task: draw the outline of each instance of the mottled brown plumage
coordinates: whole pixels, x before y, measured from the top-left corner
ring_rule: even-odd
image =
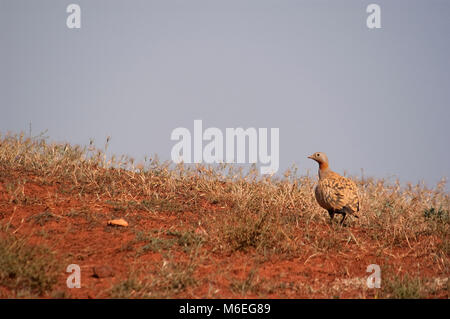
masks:
[[[335,214],[343,214],[341,225],[348,214],[358,217],[355,213],[359,211],[359,199],[357,186],[352,180],[344,177],[334,172],[329,169],[328,160],[327,156],[323,153],[317,152],[307,158],[315,160],[319,165],[319,181],[317,186],[315,189],[315,196],[318,203],[321,207],[327,210],[332,221]]]

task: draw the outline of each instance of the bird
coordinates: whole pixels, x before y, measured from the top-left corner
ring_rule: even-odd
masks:
[[[357,187],[354,181],[348,178],[346,178],[329,169],[329,162],[325,153],[321,152],[317,152],[307,157],[319,163],[319,168],[318,172],[319,178],[318,184],[314,191],[316,200],[320,206],[328,211],[330,218],[330,222],[332,222],[335,214],[339,214],[343,215],[342,219],[340,222],[341,226],[343,224],[347,214],[360,218],[356,214],[360,209],[360,201]]]

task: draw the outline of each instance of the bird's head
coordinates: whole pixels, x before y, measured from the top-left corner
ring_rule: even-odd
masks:
[[[328,167],[328,159],[325,153],[319,152],[315,152],[315,153],[307,157],[310,159],[314,160],[318,163],[319,163],[320,168],[324,168]]]

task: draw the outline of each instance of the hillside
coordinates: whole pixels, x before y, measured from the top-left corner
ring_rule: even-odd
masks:
[[[50,143],[43,137],[27,138],[23,135],[0,136],[0,297],[77,298],[449,298],[450,250],[449,222],[450,200],[443,183],[432,190],[420,185],[401,186],[372,178],[355,178],[362,197],[360,219],[348,218],[347,225],[330,224],[328,214],[317,205],[313,195],[315,177],[296,176],[294,168],[280,179],[258,176],[256,170],[244,174],[228,165],[219,168],[175,166],[153,160],[138,164],[126,157],[107,159],[103,151],[92,146],[86,147]],[[367,268],[371,263],[381,266],[381,289],[369,289],[366,284]],[[81,288],[67,288],[67,267],[72,263],[81,267]],[[107,225],[109,220],[122,218],[128,222],[128,227]]]

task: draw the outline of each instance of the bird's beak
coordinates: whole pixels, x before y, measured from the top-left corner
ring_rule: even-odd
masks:
[[[313,156],[314,155],[311,155],[306,158],[313,159],[314,159]]]

